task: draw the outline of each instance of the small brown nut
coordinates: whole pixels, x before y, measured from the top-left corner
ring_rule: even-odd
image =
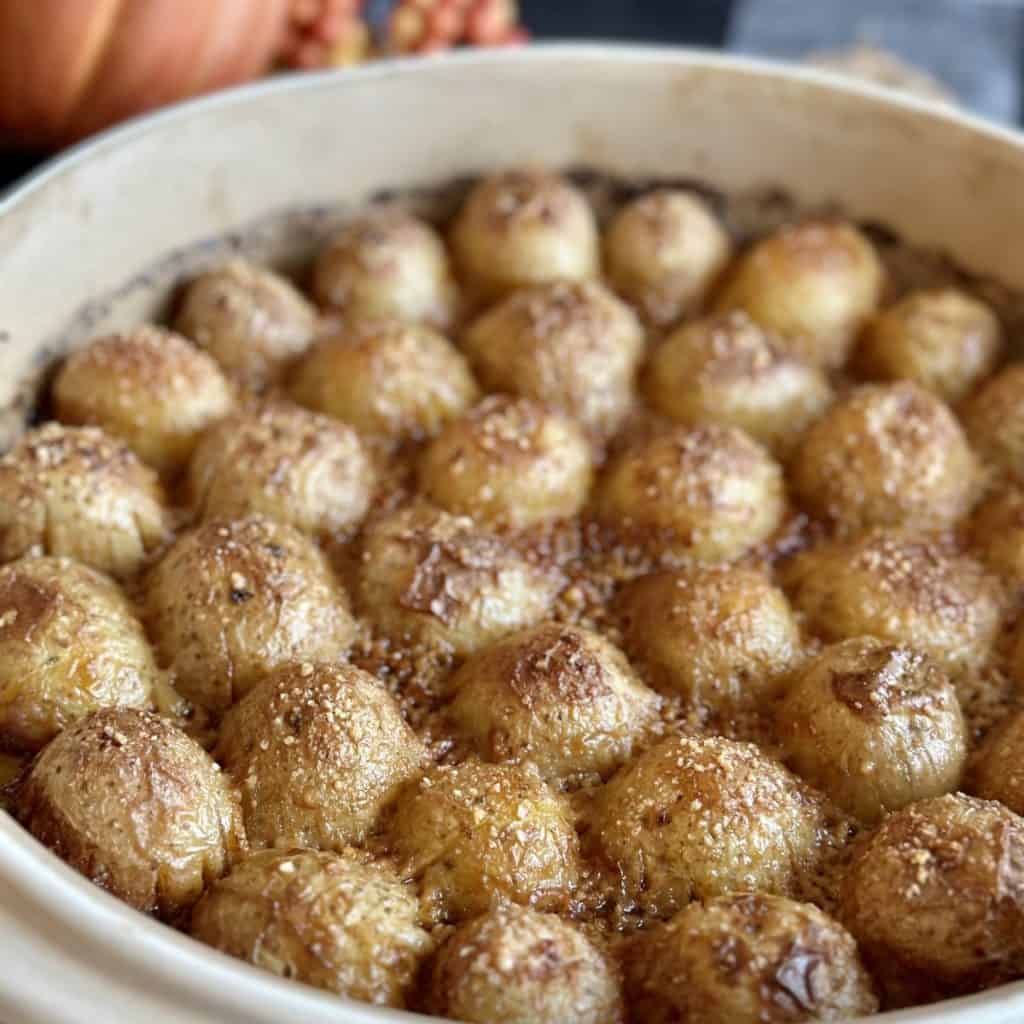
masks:
[[[165,719],[147,711],[123,708],[99,710],[65,729],[39,754],[19,794],[16,813],[29,831],[82,874],[136,908],[172,921],[197,902],[205,887],[222,874],[245,850],[237,797],[228,780],[199,745]]]
[[[424,770],[427,752],[402,717],[393,699],[371,675],[349,665],[314,665],[310,662],[288,665],[273,672],[227,712],[222,723],[215,756],[237,781],[242,795],[246,831],[251,847],[298,846],[337,850],[362,840],[401,785]]]
[[[432,949],[431,939],[419,924],[416,898],[385,865],[373,865],[349,851],[343,855],[302,849],[257,851],[209,889],[192,913],[191,934],[202,942],[272,973],[361,1001],[399,1008],[406,1007],[420,963]]]
[[[98,425],[111,435],[122,439],[143,461],[165,476],[173,476],[185,466],[203,430],[229,412],[234,401],[228,382],[213,359],[179,335],[147,324],[129,333],[106,336],[71,354],[62,366],[52,388],[57,419],[66,423]]]
[[[652,1024],[760,1024],[785,1021],[846,1020],[875,1012],[879,1008],[872,982],[859,957],[855,940],[840,924],[812,905],[769,894],[738,893],[687,906],[666,923],[643,932],[627,946],[625,957],[626,989],[634,1018]]]
[[[140,569],[148,554],[158,547],[170,533],[170,521],[162,490],[154,472],[142,464],[127,446],[95,427],[67,427],[50,422],[26,433],[5,456],[0,457],[0,561],[9,561],[27,554],[41,553],[70,557],[121,579],[132,575]]]

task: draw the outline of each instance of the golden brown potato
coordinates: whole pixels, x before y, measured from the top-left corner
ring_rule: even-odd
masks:
[[[764,1024],[770,1022],[833,1021],[850,1019],[875,1012],[879,1006],[870,978],[860,960],[855,940],[842,926],[813,905],[771,895],[741,893],[687,906],[667,922],[642,933],[627,946],[625,958],[626,988],[633,1018],[646,1024]]]
[[[707,563],[730,561],[768,539],[779,526],[786,508],[781,469],[763,448],[738,429],[714,424],[704,424],[694,427],[678,427],[631,447],[612,461],[596,487],[596,511],[599,521],[615,528],[624,540],[673,557]]]
[[[940,668],[915,650],[864,637],[847,640],[827,648],[797,676],[780,704],[776,718],[778,734],[789,766],[861,821],[872,822],[916,800],[942,795],[958,788],[966,756],[967,733],[954,686]]]
[[[313,293],[320,303],[337,311],[349,319],[393,318],[405,321],[422,321],[444,330],[455,318],[458,295],[443,242],[432,227],[409,213],[391,207],[369,212],[350,221],[320,252],[313,274]]]
[[[270,271],[237,259],[201,274],[188,284],[175,319],[175,328],[208,352],[229,375],[252,387],[259,388],[277,381],[289,362],[306,350],[313,339],[316,328],[316,311],[303,295],[286,279]]]
[[[191,934],[204,943],[276,974],[365,1002],[404,1008],[420,963],[432,949],[431,939],[419,924],[416,898],[385,866],[366,863],[356,856],[295,849],[254,853],[209,889],[192,913]]]
[[[315,535],[330,535],[357,527],[370,506],[376,482],[375,469],[355,430],[330,418],[282,401],[230,416],[209,430],[199,444],[189,466],[188,482],[191,499],[200,518],[238,519],[253,514],[262,514]]]
[[[89,712],[105,707],[149,707],[161,676],[141,627],[126,599],[109,578],[68,558],[41,557],[23,559],[0,568],[0,748],[29,752],[39,750],[57,733]]]
[[[919,802],[892,814],[860,845],[842,882],[839,917],[857,939],[868,967],[885,989],[889,1004],[896,1006],[972,991],[1021,976],[1024,961],[1024,821],[1000,804],[955,794]]]
[[[579,883],[580,870],[578,840],[565,799],[551,791],[531,769],[514,765],[493,765],[471,760],[458,765],[438,768],[400,793],[390,818],[387,837],[402,876],[416,881],[426,911],[435,920],[458,921],[508,901],[545,910],[564,912]]]
[[[136,908],[172,921],[197,902],[206,885],[219,877],[244,851],[244,838],[236,793],[210,757],[198,744],[165,719],[148,711],[122,708],[99,710],[64,729],[38,756],[18,796],[17,810],[20,820],[41,841],[82,874]]]
[[[884,271],[871,242],[850,223],[813,221],[786,226],[750,247],[730,273],[714,305],[718,311],[745,310],[759,325],[782,336],[793,354],[813,364],[834,368],[843,365],[860,328],[877,308],[883,284]]]
[[[457,927],[435,956],[428,980],[427,1012],[454,1020],[487,1024],[622,1024],[623,1013],[619,976],[611,961],[572,924],[555,916],[520,907],[500,907]]]
[[[347,422],[366,435],[394,442],[431,437],[447,422],[469,408],[478,398],[478,388],[464,358],[447,339],[426,326],[392,321],[354,321],[317,344],[298,365],[291,381],[291,395],[297,403]]]
[[[146,324],[129,333],[106,336],[71,354],[60,369],[52,389],[56,418],[66,423],[98,425],[111,435],[122,439],[146,463],[168,477],[178,472],[187,462],[203,430],[229,412],[234,402],[229,384],[214,360],[177,334]]]
[[[992,482],[1008,477],[1013,483],[1024,483],[1024,365],[1018,363],[1007,367],[991,378],[966,402],[961,411],[961,417],[967,437],[980,458]]]
[[[577,420],[587,431],[600,438],[613,434],[632,405],[635,370],[643,352],[644,333],[632,310],[596,281],[556,281],[518,290],[475,321],[464,335],[464,348],[480,381],[490,391],[506,392],[534,399]]]
[[[452,513],[467,515],[483,525],[522,529],[535,524],[575,515],[586,501],[592,478],[591,453],[585,438],[572,421],[530,400],[492,394],[464,416],[448,424],[424,452],[418,467],[420,489],[428,499]]]
[[[792,483],[799,499],[812,515],[826,520],[843,533],[852,533],[870,527],[902,527],[922,531],[946,529],[966,512],[976,489],[977,478],[974,458],[956,418],[941,401],[912,382],[862,386],[837,403],[806,435],[793,461]]]
[[[957,402],[993,369],[1002,348],[1002,332],[998,319],[987,305],[956,289],[944,288],[914,292],[876,316],[861,337],[856,354],[857,369],[867,377],[884,380],[911,380],[949,402]]]
[[[723,714],[761,707],[778,693],[801,654],[800,631],[786,597],[763,573],[748,568],[712,568],[647,575],[627,586],[620,599],[619,609],[627,652],[660,690],[681,695],[687,703],[706,712]]]
[[[969,791],[987,800],[997,800],[1017,814],[1024,814],[1024,711],[1018,710],[1012,712],[987,735],[977,753],[969,775]]]
[[[223,717],[216,758],[241,787],[247,837],[252,848],[298,846],[337,850],[361,841],[402,784],[423,771],[426,754],[420,741],[405,723],[393,699],[371,675],[349,665],[317,665],[308,662],[281,667],[256,686]]]
[[[9,561],[31,553],[70,557],[120,578],[135,574],[148,554],[162,543],[171,528],[158,478],[123,444],[94,427],[67,427],[52,422],[26,433],[6,455],[0,457],[0,561]]]
[[[712,283],[730,258],[731,241],[706,203],[696,194],[681,190],[659,189],[631,201],[622,208],[609,225],[603,242],[607,275],[615,290],[639,309],[647,321],[656,327],[665,328],[700,309]]]
[[[259,516],[235,521],[213,520],[181,536],[146,578],[143,597],[144,616],[159,657],[172,671],[179,691],[190,700],[215,714],[223,712],[267,673],[284,664],[297,660],[332,661],[342,656],[354,638],[355,624],[346,606],[344,594],[317,548],[296,529]]]
[[[483,760],[526,762],[535,766],[546,780],[555,784],[595,774],[605,776],[630,756],[634,746],[657,717],[659,699],[638,680],[623,654],[602,636],[580,628],[554,623],[548,623],[513,635],[471,656],[450,681],[455,697],[447,712],[456,734],[468,742]]]
[[[1000,603],[997,585],[972,558],[959,555],[939,542],[905,537],[895,533],[873,532],[853,540],[820,545],[798,556],[787,572],[789,592],[795,607],[805,615],[809,629],[828,642],[866,635],[915,648],[939,661],[950,673],[980,666],[988,656],[999,625]]]
[[[497,537],[482,530],[471,521],[425,505],[415,505],[383,517],[368,526],[361,553],[357,594],[359,610],[379,629],[397,642],[438,646],[463,657],[516,630],[533,625],[546,617],[560,588],[560,575],[525,559]]]
[[[968,535],[971,547],[992,572],[1002,578],[1011,589],[1017,591],[1024,587],[1024,490],[1018,487],[1012,486],[996,493],[977,507],[970,521]]]
[[[623,900],[656,916],[669,916],[692,899],[705,899],[732,891],[753,890],[786,894],[792,891],[803,872],[814,867],[826,822],[824,803],[816,793],[755,746],[719,737],[678,736],[666,739],[623,767],[596,795],[590,818],[592,845],[608,869],[619,874]]]
[[[473,188],[454,222],[451,239],[456,261],[477,301],[491,301],[519,287],[552,280],[577,280],[597,276],[600,258],[598,234],[594,215],[585,197],[562,177],[536,168],[502,172],[483,180]]]
[[[777,339],[766,333],[742,312],[733,312],[683,324],[654,350],[645,379],[645,391],[649,401],[660,412],[682,423],[714,422],[741,428],[780,457],[787,455],[809,425],[823,413],[832,400],[832,392],[824,372],[791,356]]]

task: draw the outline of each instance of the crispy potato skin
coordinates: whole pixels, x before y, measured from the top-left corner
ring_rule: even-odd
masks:
[[[314,270],[312,285],[314,295],[321,304],[351,320],[390,318],[412,322],[423,322],[442,330],[450,327],[458,312],[458,290],[450,270],[444,244],[434,229],[422,220],[397,209],[381,209],[356,218],[344,226],[319,254]]]
[[[206,351],[231,378],[258,390],[278,381],[290,362],[303,353],[313,340],[316,328],[316,311],[310,302],[284,277],[241,260],[234,260],[198,275],[186,288],[175,319],[175,328]]]
[[[1017,484],[1024,484],[1024,365],[1017,363],[1008,366],[988,379],[963,404],[960,411],[967,437],[982,463],[990,486],[1002,480]]]
[[[759,708],[782,691],[787,675],[800,659],[802,644],[799,626],[784,594],[762,571],[728,566],[657,573],[644,576],[624,588],[617,605],[626,650],[661,691],[682,696],[689,705],[711,714],[726,714],[738,710]]]
[[[658,917],[668,917],[692,899],[706,899],[731,891],[754,890],[785,894],[793,890],[801,872],[812,867],[819,854],[827,812],[821,797],[755,746],[719,737],[675,736],[662,741],[619,770],[596,795],[589,816],[589,840],[597,856],[620,877],[624,900]]]
[[[316,536],[327,536],[356,528],[368,511],[376,484],[376,473],[370,457],[354,428],[327,417],[281,401],[230,416],[206,432],[189,464],[188,483],[192,504],[201,519],[239,519],[253,514],[265,515]]]
[[[71,560],[53,557],[27,558],[0,568],[0,748],[24,752],[36,752],[64,728],[93,711],[106,707],[150,707],[162,677],[141,627],[124,595],[109,577]]]
[[[192,913],[191,934],[204,943],[285,978],[291,978],[353,999],[398,1008],[405,1008],[419,965],[433,947],[429,934],[419,925],[416,898],[385,865],[371,864],[351,851],[339,854],[302,849],[260,851],[243,860],[231,873],[210,887]]]
[[[424,504],[415,504],[371,522],[365,533],[360,558],[356,594],[358,611],[386,635],[398,641],[438,648],[465,656],[514,631],[536,624],[548,616],[560,585],[560,574],[545,566],[531,563],[494,535],[480,529],[470,518],[451,514]]]
[[[549,622],[513,635],[468,658],[449,683],[455,695],[447,714],[455,733],[467,741],[482,759],[493,762],[518,761],[532,764],[549,783],[557,784],[580,778],[607,776],[628,757],[658,716],[658,698],[639,681],[622,652],[598,634],[574,627]]]
[[[567,801],[549,789],[532,769],[506,764],[497,765],[468,760],[456,766],[438,768],[405,788],[394,804],[385,835],[402,877],[414,880],[431,919],[456,922],[507,901],[544,910],[565,912],[580,880],[579,845]]]
[[[989,800],[997,800],[1018,815],[1024,814],[1024,711],[1018,710],[1012,712],[987,735],[975,755],[969,772],[967,790],[979,797]]]
[[[1020,975],[1024,967],[1024,820],[1000,804],[957,794],[915,803],[889,816],[861,844],[842,883],[839,917],[857,939],[869,968],[884,988],[890,1006],[929,1001],[994,985]]]
[[[361,841],[401,786],[425,770],[426,752],[389,695],[375,678],[349,665],[317,665],[308,662],[286,666],[268,676],[227,713],[222,723],[215,756],[236,781],[241,791],[247,836],[253,849],[275,846],[299,846],[335,850]]]
[[[504,172],[485,179],[472,189],[455,220],[450,237],[455,260],[475,303],[494,301],[517,288],[552,280],[580,280],[596,276],[599,268],[600,246],[594,215],[583,195],[561,177],[541,170],[529,168]]]
[[[713,283],[731,255],[731,240],[705,202],[695,194],[680,190],[662,189],[653,191],[626,204],[613,219],[604,236],[604,253],[607,276],[616,291],[640,310],[646,321],[656,328],[668,327],[700,309]]]
[[[111,435],[122,439],[143,461],[168,478],[177,474],[186,464],[203,430],[229,412],[234,402],[230,385],[214,360],[178,334],[146,324],[129,333],[104,336],[70,355],[57,375],[52,392],[57,418],[65,423],[98,425]]]
[[[95,427],[70,427],[49,423],[27,432],[8,453],[0,458],[0,561],[9,561],[30,553],[70,557],[122,579],[137,573],[146,558],[169,535],[170,523],[161,486],[152,470],[142,464],[127,446]]]
[[[488,397],[466,415],[448,424],[427,448],[419,464],[419,485],[424,497],[455,515],[468,515],[484,526],[506,526],[517,529],[576,514],[586,501],[592,480],[591,453],[585,437],[572,421],[528,399],[497,395]]]
[[[265,673],[295,660],[332,661],[344,655],[356,633],[343,590],[334,578],[323,555],[307,537],[294,528],[257,516],[235,521],[212,520],[181,536],[144,580],[143,615],[161,662],[172,670],[177,688],[190,700],[218,716],[254,686]]]
[[[622,1024],[624,1017],[618,973],[614,964],[571,923],[556,916],[520,907],[503,907],[488,912],[459,926],[442,945],[431,964],[425,1010],[438,1016],[480,1024],[502,1021],[511,1024]]]
[[[37,838],[78,871],[134,907],[170,921],[178,920],[200,897],[205,886],[220,876],[246,849],[236,791],[206,752],[194,741],[161,716],[139,709],[103,709],[83,718],[60,733],[36,759],[18,795],[16,810],[20,820]]]
[[[761,326],[783,337],[791,353],[816,365],[834,369],[844,364],[860,329],[878,307],[885,273],[872,244],[856,227],[844,222],[811,221],[784,227],[753,245],[732,268],[714,302],[717,312],[743,310]]]
[[[299,404],[348,423],[366,437],[390,444],[406,440],[421,440],[435,435],[445,423],[467,410],[479,397],[478,387],[463,355],[442,335],[425,325],[390,320],[347,322],[317,343],[297,365],[289,380],[290,397]]]
[[[870,977],[860,960],[854,939],[840,924],[812,905],[762,893],[739,893],[688,905],[670,920],[633,939],[625,953],[626,988],[633,1017],[654,1024],[790,1024],[798,1021],[850,1019],[875,1012],[879,1006]]]
[[[645,396],[658,411],[679,422],[692,424],[708,421],[741,428],[780,458],[788,456],[807,428],[825,412],[834,395],[824,371],[790,354],[781,340],[765,331],[743,312],[731,312],[684,323],[654,349],[644,379]]]
[[[517,290],[474,321],[464,335],[463,346],[481,384],[489,391],[513,394],[533,399],[576,420],[587,433],[599,439],[612,435],[631,409],[637,367],[644,350],[644,331],[632,310],[596,281],[555,281]]]
[[[941,668],[913,649],[866,638],[853,638],[827,648],[803,670],[787,689],[776,714],[777,732],[790,767],[862,821],[875,822],[889,812],[916,801],[958,789],[967,753],[967,731],[953,684]]]

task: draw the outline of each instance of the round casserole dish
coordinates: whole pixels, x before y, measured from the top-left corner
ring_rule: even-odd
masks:
[[[614,176],[693,178],[729,192],[779,185],[804,204],[838,201],[851,215],[884,223],[916,245],[950,250],[964,267],[1024,290],[1023,139],[948,109],[899,98],[872,88],[839,83],[825,74],[682,51],[598,46],[552,46],[512,53],[472,54],[266,83],[182,106],[103,135],[42,170],[0,203],[4,306],[0,313],[0,451],[17,435],[31,410],[38,382],[57,355],[91,335],[159,314],[180,274],[244,242],[265,259],[301,259],[304,232],[311,237],[326,205],[362,202],[382,189],[415,190],[498,167],[535,162],[555,167],[586,166]],[[276,979],[217,954],[125,907],[74,873],[0,812],[0,933],[6,954],[0,989],[0,1021],[79,1024],[105,1011],[118,1019],[172,1022],[399,1021],[413,1016],[351,1003]],[[1024,1019],[1024,982],[980,995],[878,1018],[934,1024],[1007,1024]]]

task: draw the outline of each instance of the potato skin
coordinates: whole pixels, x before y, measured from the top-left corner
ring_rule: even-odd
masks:
[[[203,273],[190,282],[183,295],[175,321],[175,328],[210,354],[230,377],[257,390],[278,381],[290,361],[305,351],[313,340],[317,324],[315,308],[286,278],[237,258]]]
[[[216,362],[181,336],[158,327],[144,325],[129,333],[104,336],[68,356],[53,384],[53,398],[57,419],[68,424],[96,425],[123,441],[146,463],[165,476],[173,476],[185,466],[203,430],[229,412],[234,402],[230,386]]]
[[[635,373],[644,348],[644,332],[631,309],[596,281],[554,281],[515,291],[472,323],[463,337],[463,347],[480,381],[488,390],[529,397],[574,419],[591,435],[602,439],[614,433],[631,408]]]
[[[206,944],[270,972],[361,1001],[404,1009],[420,963],[432,949],[431,938],[418,922],[418,909],[414,895],[383,865],[370,864],[351,852],[344,855],[303,849],[259,851],[250,856],[209,889],[192,913],[191,935]]]
[[[991,482],[1002,480],[1024,485],[1024,365],[1018,363],[1008,366],[987,380],[961,407],[961,418],[967,437],[982,463]]]
[[[148,554],[160,545],[171,530],[163,492],[153,471],[143,465],[127,447],[95,427],[67,427],[50,422],[27,432],[0,461],[0,561],[9,561],[30,553],[70,557],[122,579],[138,572]]]
[[[505,171],[484,179],[472,188],[456,218],[450,237],[454,257],[476,302],[494,301],[516,288],[551,280],[579,280],[596,276],[600,263],[599,240],[594,215],[585,197],[562,177],[536,168]]]
[[[435,435],[445,423],[463,412],[475,402],[480,392],[464,358],[445,337],[425,325],[388,321],[352,321],[314,345],[296,367],[290,381],[290,396],[299,404],[346,422],[368,437],[395,443],[405,440],[421,440]]]
[[[684,424],[711,421],[740,428],[781,458],[788,454],[809,425],[823,413],[832,400],[832,390],[823,371],[792,356],[778,339],[766,333],[743,312],[732,312],[685,323],[671,334],[654,350],[645,377],[645,392],[652,405],[662,413]]]
[[[526,908],[509,906],[492,910],[459,926],[445,941],[433,960],[428,982],[427,1011],[438,1016],[480,1024],[567,1024],[622,1024],[624,1017],[618,972],[608,958],[570,922]]]
[[[762,447],[738,429],[710,423],[692,427],[677,427],[627,448],[607,466],[595,490],[595,510],[598,521],[615,528],[626,543],[634,543],[670,558],[703,563],[729,562],[770,537],[780,524],[786,507],[781,469]]]
[[[677,189],[658,189],[629,202],[614,217],[604,236],[604,252],[607,275],[616,291],[640,310],[646,321],[659,329],[667,327],[700,308],[712,284],[729,259],[731,248],[729,237],[706,203],[697,194]]]
[[[579,845],[566,800],[549,789],[531,769],[509,764],[494,765],[468,760],[458,765],[438,768],[405,788],[392,808],[385,836],[402,877],[416,881],[425,910],[433,920],[459,921],[505,902],[531,906],[537,909],[564,913],[580,881]]]
[[[105,707],[150,707],[153,690],[162,678],[144,634],[125,597],[107,576],[69,559],[42,557],[23,559],[0,568],[0,749],[36,752],[64,728],[92,711]]]
[[[990,571],[999,576],[1012,591],[1016,592],[1024,588],[1024,488],[1011,486],[993,494],[975,509],[968,526],[967,534],[971,550],[981,559]]]
[[[234,521],[212,520],[181,536],[144,580],[143,613],[160,660],[172,670],[177,687],[184,696],[216,715],[226,710],[267,672],[295,660],[332,661],[342,656],[354,638],[355,624],[346,606],[344,593],[333,578],[325,560],[310,540],[293,528],[260,516]]]
[[[392,698],[372,676],[349,665],[317,665],[307,662],[282,667],[268,676],[227,712],[222,723],[215,756],[240,786],[247,835],[251,848],[298,846],[337,850],[361,842],[401,785],[422,772],[426,759],[425,749],[405,722]]]
[[[432,227],[409,213],[392,208],[371,211],[347,223],[319,254],[313,274],[313,293],[319,302],[349,319],[393,318],[405,321],[421,321],[443,330],[450,326],[457,312],[458,295],[443,242]]]
[[[562,582],[558,572],[526,560],[496,536],[481,530],[469,517],[455,516],[425,504],[416,504],[381,517],[367,526],[361,551],[356,597],[358,610],[382,632],[400,643],[424,644],[465,656],[512,632],[536,624],[547,616]]]
[[[418,466],[419,485],[424,497],[455,515],[467,515],[483,525],[523,529],[536,524],[575,515],[586,501],[592,478],[591,455],[587,442],[573,422],[530,400],[492,394],[464,416],[449,423],[425,451]]]
[[[889,1005],[898,1006],[973,991],[1018,977],[1024,969],[1024,820],[997,803],[956,794],[919,802],[890,815],[860,844],[842,884],[839,917],[857,939],[868,966],[885,991]]]
[[[738,893],[687,906],[667,922],[641,934],[627,946],[625,971],[629,1004],[635,1019],[655,1024],[789,1024],[800,1021],[851,1019],[876,1012],[879,1003],[852,936],[837,922],[812,905],[766,894]]]
[[[987,800],[996,800],[1018,815],[1024,814],[1024,710],[1016,710],[1011,712],[989,732],[974,755],[968,777],[967,789],[973,794]]]
[[[958,788],[967,753],[967,731],[953,684],[940,668],[916,651],[866,637],[850,639],[829,647],[800,672],[783,697],[776,716],[777,732],[790,767],[863,822],[872,822],[916,800],[938,796]]]
[[[753,745],[718,737],[675,736],[664,740],[620,769],[597,793],[589,817],[591,846],[604,864],[620,876],[622,900],[660,918],[669,916],[692,899],[705,899],[733,891],[754,890],[785,894],[793,890],[802,872],[811,868],[817,857],[826,821],[824,803],[819,795]]]
[[[874,531],[852,540],[831,542],[812,548],[799,556],[787,567],[785,584],[795,607],[806,617],[807,628],[828,642],[864,635],[912,647],[932,657],[952,674],[980,666],[988,656],[999,626],[1000,597],[996,583],[974,559],[959,554],[941,542],[882,531]]]
[[[940,400],[910,381],[892,384],[862,386],[836,404],[805,436],[792,465],[793,488],[807,511],[834,525],[840,533],[852,533],[872,527],[901,527],[921,532],[948,528],[967,511],[977,485],[975,460],[955,416]]]
[[[514,634],[471,656],[456,673],[449,684],[455,696],[446,713],[454,730],[483,760],[531,763],[547,781],[554,784],[593,775],[606,776],[631,755],[635,744],[656,719],[660,701],[639,681],[623,654],[599,633],[551,622]]]
[[[200,519],[236,519],[259,513],[314,535],[328,536],[357,527],[369,508],[376,484],[376,471],[354,428],[286,402],[276,402],[232,415],[210,429],[201,440],[189,465],[188,485],[192,503]]]
[[[18,794],[16,813],[26,828],[72,867],[135,908],[170,921],[176,920],[198,900],[205,886],[221,875],[246,849],[236,793],[206,751],[163,717],[141,709],[101,709],[64,729],[38,756]]]
[[[801,633],[785,595],[761,572],[740,567],[712,567],[647,575],[628,585],[619,598],[618,609],[626,650],[659,690],[681,695],[689,705],[709,713],[724,714],[761,707],[780,692],[788,673],[801,657]]]
[[[855,362],[858,371],[869,378],[885,380],[911,380],[948,402],[958,402],[994,368],[1003,344],[1002,332],[998,319],[987,305],[957,289],[941,288],[914,292],[874,317],[859,341]]]
[[[745,310],[759,325],[782,336],[793,355],[829,369],[843,365],[859,330],[877,308],[883,285],[884,271],[871,242],[853,225],[841,222],[811,221],[785,226],[752,246],[732,269],[714,303],[717,311]]]

